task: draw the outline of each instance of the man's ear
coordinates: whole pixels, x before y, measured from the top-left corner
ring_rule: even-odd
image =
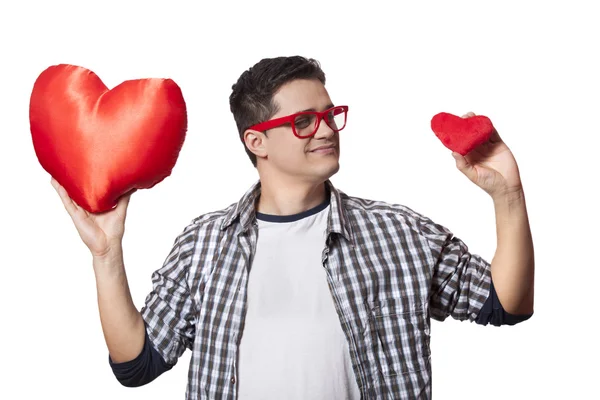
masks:
[[[267,138],[265,133],[249,129],[244,132],[244,142],[248,149],[259,158],[265,158],[267,155],[267,145],[266,140]]]

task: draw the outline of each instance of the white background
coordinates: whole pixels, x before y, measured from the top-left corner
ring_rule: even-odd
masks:
[[[110,89],[125,80],[150,77],[170,77],[182,87],[189,111],[189,132],[172,175],[150,190],[140,190],[131,199],[124,240],[125,260],[134,302],[140,308],[151,287],[150,273],[161,266],[177,234],[196,216],[232,204],[258,177],[239,141],[228,103],[231,86],[242,72],[264,57],[299,54],[319,59],[327,75],[327,87],[334,102],[350,105],[348,125],[342,135],[341,170],[331,181],[347,194],[408,205],[451,229],[473,252],[492,259],[496,243],[492,200],[456,169],[454,159],[428,127],[433,114],[444,111],[460,115],[469,111],[489,116],[517,159],[523,180],[536,254],[536,313],[530,321],[514,327],[483,327],[460,321],[432,322],[433,392],[436,399],[589,399],[598,396],[595,382],[598,371],[598,331],[592,328],[597,317],[599,271],[597,191],[600,88],[598,50],[599,27],[592,3],[574,2],[420,2],[409,6],[388,2],[297,1],[293,2],[222,2],[142,1],[52,2],[11,1],[0,5],[0,143],[1,183],[0,340],[1,352],[0,399],[171,399],[184,397],[190,352],[186,352],[175,368],[144,388],[124,388],[113,378],[99,320],[91,258],[35,155],[29,130],[28,104],[34,79],[51,64],[69,63],[92,69]]]

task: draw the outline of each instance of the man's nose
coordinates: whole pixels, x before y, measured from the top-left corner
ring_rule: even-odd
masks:
[[[319,126],[316,133],[314,134],[315,139],[324,139],[331,138],[334,134],[335,133],[329,126],[325,121],[324,119],[321,119]]]

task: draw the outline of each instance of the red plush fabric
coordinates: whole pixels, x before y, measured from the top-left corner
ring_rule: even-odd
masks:
[[[186,105],[180,89],[173,80],[156,78],[125,81],[111,90],[107,88],[96,74],[84,68],[72,65],[61,64],[50,67],[42,72],[35,82],[30,99],[30,126],[34,148],[38,159],[43,168],[61,184],[76,203],[90,212],[101,212],[113,208],[122,195],[134,189],[150,188],[170,175],[183,145],[187,128],[187,118]]]
[[[478,146],[486,142],[492,136],[494,129],[492,123],[488,117],[482,115],[478,115],[468,118],[464,118],[448,113],[443,112],[435,115],[431,121],[431,128],[435,134],[447,148],[464,156]]]

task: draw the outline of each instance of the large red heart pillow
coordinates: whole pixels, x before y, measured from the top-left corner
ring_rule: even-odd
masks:
[[[65,64],[48,67],[38,76],[31,93],[29,114],[31,134],[36,155],[43,168],[63,186],[74,201],[89,212],[101,212],[113,208],[122,195],[134,189],[150,188],[170,175],[183,145],[187,128],[186,105],[179,86],[171,79],[152,78],[124,81],[110,91],[95,73],[82,67]]]
[[[448,113],[443,112],[435,115],[431,121],[431,128],[440,141],[449,149],[464,156],[475,148],[489,140],[494,131],[494,128],[490,119],[486,116],[480,115],[464,118]]]

